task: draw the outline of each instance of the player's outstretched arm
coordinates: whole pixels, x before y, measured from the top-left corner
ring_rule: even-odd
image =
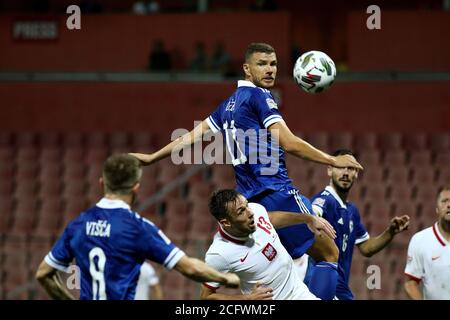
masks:
[[[44,261],[42,261],[37,271],[35,276],[38,281],[44,288],[51,298],[57,300],[74,300],[74,298],[67,289],[63,285],[58,273],[58,270],[54,268],[49,265]]]
[[[391,220],[390,224],[383,233],[378,236],[373,238],[369,238],[368,240],[357,245],[362,255],[366,257],[370,257],[380,251],[384,248],[391,242],[395,235],[407,229],[409,225],[410,218],[406,215],[399,217],[395,217]]]
[[[307,142],[293,134],[284,121],[280,121],[271,125],[269,129],[273,137],[277,137],[280,144],[285,151],[298,157],[315,162],[330,165],[336,167],[354,167],[360,170],[364,169],[352,156],[345,155],[334,157],[314,147]]]
[[[416,281],[411,279],[412,280],[407,280],[404,285],[404,288],[409,298],[413,300],[423,300],[423,297],[422,292],[420,287],[420,283]]]
[[[176,152],[184,148],[193,144],[201,139],[204,135],[210,131],[210,129],[205,119],[191,131],[173,141],[164,147],[157,151],[151,154],[135,153],[129,153],[139,159],[142,165],[149,165],[160,160],[170,156],[172,152]]]
[[[230,294],[226,294],[216,293],[216,291],[205,286],[202,286],[201,299],[204,300],[273,300],[273,291],[271,288],[262,286],[261,284],[257,283],[250,294],[235,294],[237,295]]]
[[[336,238],[336,233],[334,229],[330,223],[326,220],[320,217],[308,214],[303,214],[281,211],[272,211],[268,212],[270,220],[272,224],[276,229],[285,227],[297,224],[306,223],[308,227],[314,234],[319,235],[323,232],[331,238],[334,239]]]
[[[239,287],[240,281],[239,277],[233,273],[222,273],[211,267],[202,261],[193,257],[183,256],[178,262],[175,266],[175,269],[180,272],[187,277],[195,281],[200,282],[217,282],[231,288],[235,288]]]

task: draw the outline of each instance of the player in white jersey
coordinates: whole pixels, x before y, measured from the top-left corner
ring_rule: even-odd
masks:
[[[412,238],[409,245],[407,261],[405,273],[409,277],[405,284],[405,289],[408,295],[412,299],[419,300],[423,299],[442,300],[450,299],[450,185],[441,190],[438,194],[436,211],[438,215],[438,220],[434,225],[415,234]],[[419,287],[422,283],[422,289]]]
[[[149,262],[145,262],[141,265],[140,272],[138,282],[136,287],[135,300],[163,300],[163,294],[159,279],[157,275],[155,270]]]
[[[208,207],[219,223],[219,230],[205,257],[206,263],[223,272],[234,272],[240,277],[242,295],[232,295],[216,293],[220,285],[211,281],[203,285],[201,299],[253,299],[302,300],[319,299],[312,294],[301,280],[291,257],[282,244],[274,228],[282,227],[302,223],[306,223],[312,232],[322,237],[324,233],[333,238],[335,237],[334,230],[326,220],[309,214],[299,214],[279,211],[268,213],[262,205],[255,203],[248,203],[247,199],[235,190],[222,190],[213,194]]]

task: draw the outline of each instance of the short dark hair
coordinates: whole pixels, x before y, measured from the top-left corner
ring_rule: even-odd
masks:
[[[259,52],[265,53],[269,54],[275,52],[275,50],[271,45],[264,43],[252,43],[248,45],[248,46],[245,53],[245,61],[248,62],[250,58],[254,53]]]
[[[208,206],[211,213],[219,222],[222,219],[227,218],[229,214],[227,206],[229,202],[235,202],[240,194],[240,193],[232,189],[225,189],[214,192],[210,198]]]
[[[338,149],[332,154],[334,157],[344,155],[350,155],[356,158],[356,156],[354,152],[349,149],[344,149],[344,148],[342,149]]]
[[[445,185],[447,186],[440,187],[438,190],[437,195],[437,199],[439,199],[440,195],[443,191],[447,191],[450,190],[450,185]]]
[[[130,193],[132,189],[140,180],[142,173],[142,171],[139,160],[135,157],[128,154],[116,154],[109,157],[105,162],[103,167],[104,193],[126,194]]]

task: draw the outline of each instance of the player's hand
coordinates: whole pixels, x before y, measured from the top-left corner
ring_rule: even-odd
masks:
[[[269,287],[264,286],[260,283],[256,283],[256,284],[253,288],[251,293],[247,295],[246,294],[246,299],[249,300],[273,300],[273,289]]]
[[[308,228],[316,235],[321,235],[322,232],[329,236],[332,240],[336,238],[336,232],[332,225],[325,219],[317,216],[311,215],[311,221],[307,223]]]
[[[226,280],[224,283],[225,286],[231,288],[238,288],[240,284],[240,279],[236,274],[232,273],[226,273],[225,276]]]
[[[364,169],[362,166],[352,155],[347,154],[345,155],[341,155],[334,157],[334,162],[333,166],[336,167],[341,168],[345,168],[349,167],[351,168],[355,168],[359,170],[363,170]]]
[[[142,166],[146,166],[151,164],[152,162],[153,164],[153,156],[152,154],[134,153],[129,153],[129,155],[136,157],[140,162]]]
[[[391,219],[391,222],[389,228],[390,232],[394,235],[403,231],[407,229],[409,225],[410,219],[411,218],[407,215],[402,215],[404,216],[398,217],[397,216]]]

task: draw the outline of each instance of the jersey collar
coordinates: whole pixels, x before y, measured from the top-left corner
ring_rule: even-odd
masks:
[[[324,189],[327,191],[337,200],[341,207],[342,208],[347,209],[347,207],[339,196],[336,192],[334,188],[332,186],[328,186]]]
[[[255,87],[257,86],[250,81],[246,80],[238,80],[238,85],[236,86],[241,87]]]
[[[95,205],[103,209],[117,209],[119,208],[126,209],[130,210],[130,206],[128,204],[121,200],[117,199],[114,200],[112,199],[103,198]]]
[[[434,235],[435,235],[438,241],[442,246],[447,246],[445,245],[449,244],[447,240],[443,237],[440,231],[438,226],[438,222],[436,222],[432,227]]]
[[[241,237],[236,237],[231,235],[224,230],[223,229],[221,225],[219,225],[219,232],[222,237],[223,238],[232,242],[240,245],[244,245],[248,239],[249,238]]]

